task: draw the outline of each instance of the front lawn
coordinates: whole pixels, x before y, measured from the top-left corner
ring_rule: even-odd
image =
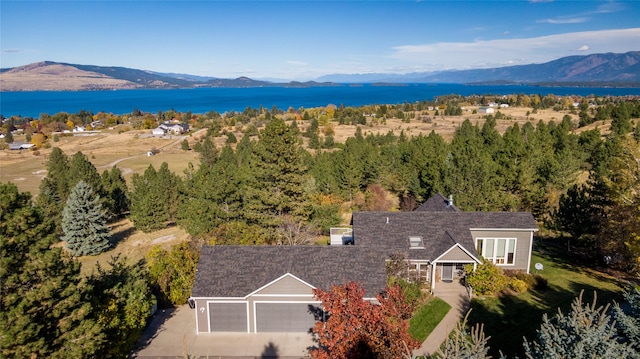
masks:
[[[409,332],[413,338],[421,342],[423,342],[449,311],[452,307],[447,303],[439,298],[434,297],[423,306],[416,311],[415,315],[411,318],[410,323]]]
[[[597,301],[599,305],[605,305],[613,300],[620,301],[623,289],[616,278],[594,270],[575,262],[562,251],[556,248],[536,242],[531,262],[531,273],[538,273],[548,279],[548,288],[539,290],[531,290],[520,295],[486,298],[473,298],[471,305],[472,310],[469,317],[469,324],[484,323],[485,334],[490,337],[491,354],[495,357],[500,357],[498,350],[511,357],[515,354],[523,356],[522,342],[524,336],[529,340],[535,339],[536,331],[540,325],[544,312],[551,316],[556,314],[559,308],[566,314],[569,310],[571,302],[584,290],[583,303],[592,303],[595,290],[597,294]],[[535,263],[541,263],[545,269],[537,272],[534,267]]]

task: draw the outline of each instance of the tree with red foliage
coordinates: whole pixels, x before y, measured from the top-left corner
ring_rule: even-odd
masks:
[[[385,292],[376,296],[378,303],[364,300],[365,291],[359,283],[351,282],[341,286],[335,286],[327,292],[315,289],[314,294],[322,303],[324,311],[329,315],[325,322],[317,322],[312,330],[315,335],[316,346],[310,350],[311,357],[315,359],[346,358],[352,359],[359,358],[401,358],[410,351],[419,347],[420,343],[413,339],[408,332],[409,320],[413,311],[412,306],[406,303],[402,290],[398,285],[387,288]]]

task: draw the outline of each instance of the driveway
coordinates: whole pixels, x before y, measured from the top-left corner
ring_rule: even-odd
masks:
[[[196,334],[194,312],[186,304],[175,309],[160,311],[156,314],[138,344],[138,349],[132,354],[133,358],[147,359],[162,358],[184,358],[186,353],[198,358],[227,359],[289,359],[308,358],[306,349],[314,344],[309,334],[301,333],[218,333]]]
[[[175,309],[162,310],[157,313],[144,333],[138,345],[138,349],[132,354],[133,358],[147,359],[166,358],[186,358],[185,352],[197,358],[227,359],[289,359],[308,358],[307,349],[314,345],[310,335],[305,333],[216,333],[196,334],[194,312],[186,304]],[[420,348],[414,351],[414,355],[427,355],[435,353],[469,308],[469,299],[464,287],[457,282],[451,283],[439,283],[434,294],[449,303],[452,308],[425,341]]]

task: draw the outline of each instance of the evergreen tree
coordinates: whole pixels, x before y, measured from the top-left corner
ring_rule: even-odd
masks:
[[[47,218],[51,218],[55,224],[55,233],[62,236],[62,212],[67,200],[70,189],[69,186],[69,172],[70,168],[68,158],[59,147],[54,147],[49,156],[47,163],[47,176],[41,181],[39,194],[37,198],[37,203],[44,211]]]
[[[191,235],[200,235],[211,232],[220,224],[234,220],[241,217],[242,195],[242,189],[244,185],[244,177],[238,165],[236,156],[231,148],[227,146],[222,149],[220,156],[213,168],[203,166],[184,182],[182,189],[183,200],[180,204],[178,215],[178,223],[186,229]]]
[[[80,285],[80,264],[71,258],[60,247],[50,247],[56,240],[53,223],[39,208],[32,206],[29,193],[19,193],[16,186],[12,184],[0,184],[0,329],[0,356],[8,358],[91,358],[105,339],[98,324],[91,319],[92,307],[83,297]]]
[[[6,126],[5,129],[5,134],[4,141],[9,144],[13,142],[14,140],[12,132],[11,134],[10,126]]]
[[[151,164],[145,171],[143,177],[135,173],[132,178],[133,188],[131,195],[130,217],[137,228],[145,232],[148,232],[164,228],[168,223],[176,220],[180,201],[179,187],[181,183],[179,177],[169,170],[167,162],[163,162],[158,172]]]
[[[144,232],[148,232],[163,228],[169,220],[169,215],[160,190],[157,186],[157,172],[151,164],[145,171],[143,175],[134,174],[132,178],[133,188],[131,194],[130,217],[136,227]]]
[[[103,187],[107,198],[105,200],[106,207],[109,209],[110,217],[117,217],[129,211],[129,207],[130,203],[128,190],[126,182],[123,177],[120,169],[113,165],[111,171],[105,170],[102,175],[102,187]]]
[[[467,329],[467,320],[470,312],[468,312],[463,321],[457,323],[456,327],[442,346],[438,349],[437,354],[439,358],[446,359],[490,359],[488,342],[490,338],[485,335],[482,325],[476,324],[469,332]]]
[[[543,317],[543,322],[535,340],[531,342],[525,340],[524,344],[525,354],[528,359],[596,358],[640,358],[640,353],[634,350],[618,334],[608,310],[609,306],[596,306],[595,295],[592,305],[582,303],[582,294],[572,303],[570,313],[565,315],[560,311],[550,320],[546,314]]]
[[[94,357],[101,358],[123,358],[127,357],[146,328],[148,319],[151,313],[154,300],[149,283],[148,273],[142,261],[127,265],[127,258],[112,257],[108,264],[108,269],[103,268],[98,262],[96,270],[87,280],[88,291],[87,296],[95,312],[95,320],[102,325],[102,329],[105,334],[105,342],[94,352]]]
[[[100,198],[96,195],[88,184],[83,181],[79,181],[72,190],[63,213],[62,225],[64,233],[62,240],[66,242],[66,246],[74,256],[91,255],[98,254],[108,249],[110,245],[110,235],[106,224],[108,217],[100,202]]]
[[[283,215],[290,215],[298,219],[308,220],[310,209],[308,195],[304,189],[304,185],[308,181],[307,170],[304,160],[304,151],[300,146],[301,141],[298,135],[298,131],[291,128],[281,119],[275,117],[260,134],[259,140],[254,149],[250,164],[252,178],[246,192],[245,213],[250,222],[269,227],[275,227],[282,223]]]
[[[626,342],[637,352],[640,353],[640,289],[634,288],[624,294],[629,308],[625,310],[619,305],[617,303],[614,307],[614,316],[617,325],[620,331],[620,335],[626,338]]]
[[[95,167],[81,151],[80,151],[71,156],[69,164],[68,180],[69,192],[79,181],[84,181],[93,191],[95,193],[101,197],[104,197],[104,192],[102,186],[102,181],[100,175]]]

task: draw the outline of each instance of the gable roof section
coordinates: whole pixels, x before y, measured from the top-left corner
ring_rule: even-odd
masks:
[[[531,213],[525,212],[443,212],[416,211],[412,212],[354,212],[352,216],[353,233],[356,246],[375,247],[385,250],[389,254],[400,251],[408,253],[408,259],[421,259],[433,261],[447,251],[456,243],[460,245],[475,258],[479,258],[471,234],[471,229],[514,230],[537,230],[537,225]],[[422,236],[425,249],[409,249],[408,240],[409,236]]]
[[[201,252],[192,292],[192,297],[226,297],[243,298],[288,274],[319,289],[328,290],[334,285],[342,285],[350,281],[362,282],[367,297],[372,297],[384,290],[386,283],[385,253],[375,249],[350,246],[204,246]]]
[[[450,203],[449,199],[445,198],[441,193],[437,193],[415,209],[413,211],[424,212],[462,212],[456,206]]]

